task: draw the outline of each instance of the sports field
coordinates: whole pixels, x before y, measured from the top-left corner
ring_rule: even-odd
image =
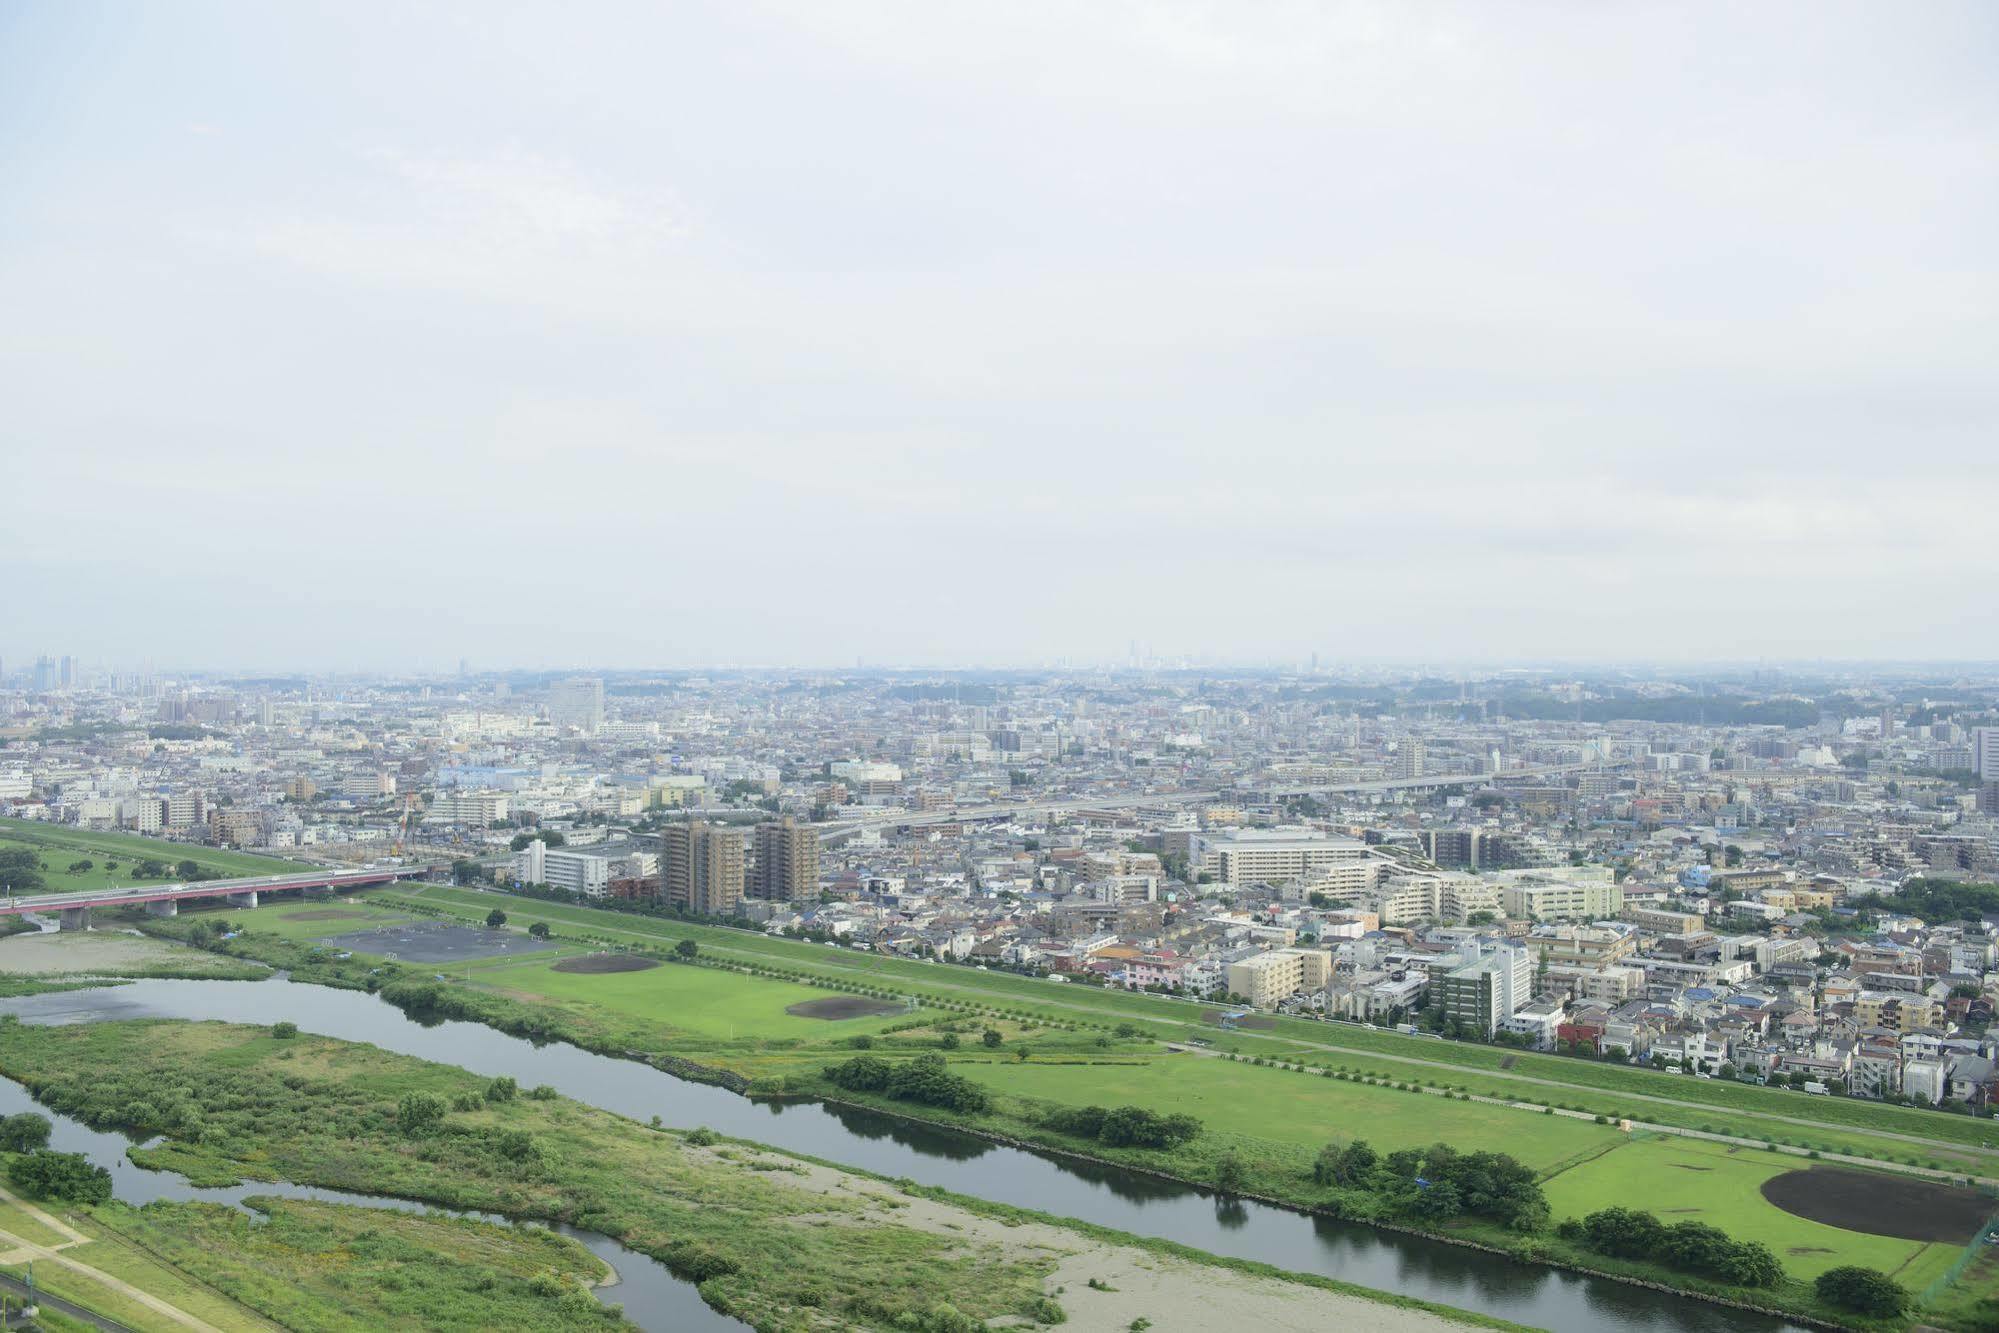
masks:
[[[520,964],[485,968],[476,973],[479,983],[519,995],[595,1005],[624,1015],[654,1020],[676,1031],[728,1041],[746,1038],[796,1038],[819,1042],[877,1032],[893,1023],[909,1021],[906,1014],[828,1020],[786,1013],[789,1006],[826,1000],[826,991],[792,983],[768,980],[714,968],[674,963],[643,971],[577,972],[562,969],[555,958]]]
[[[301,866],[280,859],[125,834],[90,831],[60,826],[46,826],[23,820],[0,821],[0,850],[29,849],[39,854],[46,892],[85,891],[179,880],[175,865],[184,860],[194,861],[204,872],[226,877],[262,875],[299,871]],[[164,864],[166,873],[134,878],[132,871],[148,860]],[[88,861],[89,869],[69,869]]]
[[[1798,1170],[1802,1164],[1793,1156],[1677,1138],[1640,1138],[1555,1175],[1543,1187],[1555,1217],[1577,1217],[1611,1206],[1651,1211],[1666,1223],[1693,1220],[1716,1226],[1734,1238],[1767,1244],[1794,1276],[1809,1279],[1832,1267],[1852,1263],[1890,1273],[1911,1290],[1920,1291],[1955,1260],[1970,1237],[1954,1243],[1914,1241],[1838,1228],[1787,1213],[1768,1202],[1760,1192],[1765,1180]]]
[[[409,914],[372,905],[361,899],[316,898],[271,900],[253,909],[227,907],[225,914],[231,923],[301,941],[321,940],[344,933],[412,922],[418,919]]]

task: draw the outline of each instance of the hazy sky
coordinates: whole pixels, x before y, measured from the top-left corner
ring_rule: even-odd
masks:
[[[225,4],[0,3],[0,656],[278,666],[946,662],[1122,657],[1128,642],[1210,656],[1999,657],[1999,18],[1993,5],[1063,3]]]

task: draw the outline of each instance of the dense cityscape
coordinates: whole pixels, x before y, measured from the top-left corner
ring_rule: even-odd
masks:
[[[4,0],[0,21],[0,1333],[1326,1333],[1999,1333],[1999,467],[1999,8],[1961,0],[1650,6],[1342,0],[694,0],[382,5]]]
[[[1986,978],[1997,960],[1984,929],[1925,918],[1924,884],[1999,878],[1999,678],[1949,673],[1494,673],[1101,671],[940,675],[769,673],[306,680],[127,676],[43,657],[6,693],[0,795],[9,817],[343,863],[452,861],[459,879],[664,907],[905,957],[942,959],[1381,1024],[1448,1023],[1450,1032],[1549,1050],[1613,1051],[1658,1065],[1960,1109],[1999,1105]]]

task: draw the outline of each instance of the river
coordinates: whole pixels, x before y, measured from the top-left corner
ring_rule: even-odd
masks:
[[[1045,1155],[869,1112],[805,1102],[754,1102],[720,1088],[685,1081],[637,1062],[608,1058],[562,1044],[541,1046],[465,1021],[422,1024],[368,994],[274,979],[260,982],[144,980],[110,988],[0,1000],[0,1012],[47,1024],[149,1018],[216,1020],[265,1025],[288,1018],[305,1030],[531,1084],[546,1083],[578,1101],[631,1117],[686,1128],[700,1126],[878,1173],[1187,1245],[1475,1311],[1562,1333],[1666,1333],[1787,1333],[1797,1327],[1781,1319],[1255,1202],[1219,1200],[1206,1191],[1129,1171]],[[627,1279],[604,1293],[644,1328],[742,1328],[700,1306],[705,1324],[685,1304],[693,1290],[656,1264],[601,1237],[583,1239]],[[179,1179],[124,1165],[114,1172],[119,1197],[128,1201],[292,1192],[260,1184],[229,1191],[196,1191]],[[58,1146],[83,1152],[83,1137],[121,1159],[126,1140],[69,1122],[58,1129]]]

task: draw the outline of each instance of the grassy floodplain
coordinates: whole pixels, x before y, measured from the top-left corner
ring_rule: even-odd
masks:
[[[1057,1225],[1035,1214],[892,1184],[707,1133],[657,1129],[553,1095],[514,1090],[463,1071],[362,1045],[237,1025],[132,1020],[61,1028],[0,1022],[0,1072],[23,1082],[56,1110],[162,1138],[129,1154],[142,1165],[178,1171],[201,1183],[276,1178],[590,1226],[660,1259],[718,1308],[767,1329],[914,1328],[952,1333],[995,1319],[1059,1324],[1062,1300],[1099,1302],[1118,1292],[1115,1327],[1144,1318],[1144,1301],[1184,1301],[1218,1320],[1234,1309],[1296,1333],[1338,1320],[1417,1332],[1456,1322],[1510,1329],[1502,1322],[1318,1279],[1291,1280],[1255,1264],[1224,1264],[1172,1245]],[[102,1210],[100,1221],[234,1299],[268,1308],[287,1327],[558,1327],[557,1310],[584,1311],[573,1281],[517,1280],[536,1260],[488,1252],[512,1233],[435,1219],[442,1234],[414,1234],[423,1219],[354,1217],[355,1209],[275,1203],[271,1232],[197,1205]],[[434,1320],[435,1305],[467,1286],[519,1308],[474,1310],[458,1323]],[[316,1254],[307,1271],[287,1280],[284,1251]],[[350,1284],[385,1290],[347,1309],[342,1294]],[[1132,1288],[1083,1281],[1105,1271],[1125,1275]],[[268,1246],[278,1247],[274,1271],[263,1271]]]
[[[63,826],[46,826],[23,820],[0,821],[0,850],[27,849],[39,854],[47,892],[88,891],[178,881],[174,868],[181,860],[192,860],[205,872],[220,877],[234,877],[297,873],[303,866],[277,858],[127,834],[85,830]],[[134,878],[132,872],[146,860],[162,862],[168,868],[164,874]],[[71,871],[69,866],[87,860],[93,863],[89,870]]]
[[[586,1290],[604,1277],[604,1266],[577,1242],[547,1229],[506,1227],[455,1218],[269,1197],[251,1201],[265,1214],[260,1221],[224,1205],[157,1203],[138,1209],[110,1206],[93,1213],[103,1229],[281,1327],[315,1333],[358,1333],[401,1326],[474,1332],[493,1328],[612,1329],[631,1327]]]
[[[879,987],[943,1004],[967,1004],[1055,1024],[1130,1022],[1162,1041],[1199,1037],[1248,1055],[1335,1062],[1385,1078],[1442,1080],[1499,1096],[1548,1101],[1610,1116],[1795,1143],[1799,1146],[1935,1163],[1942,1169],[1999,1177],[1999,1122],[1692,1077],[1306,1019],[1277,1018],[1269,1030],[1221,1033],[1202,1018],[1212,1007],[1157,997],[893,958],[739,931],[531,900],[488,891],[433,886],[416,895],[391,890],[369,895],[369,901],[406,904],[474,921],[497,905],[519,926],[541,919],[569,939],[625,946],[666,946],[692,938],[712,957]]]

